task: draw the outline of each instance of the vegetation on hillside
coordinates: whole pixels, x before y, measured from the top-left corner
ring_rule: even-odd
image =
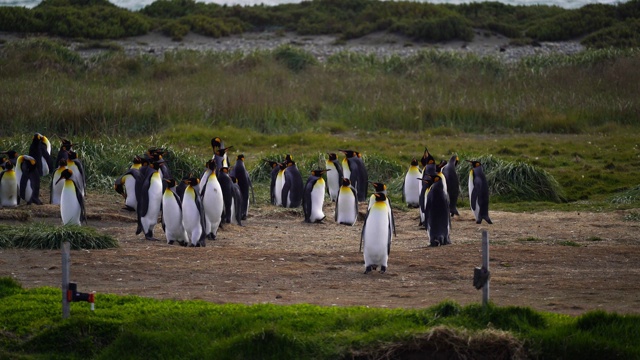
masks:
[[[613,5],[590,4],[578,9],[565,9],[553,6],[516,6],[493,2],[477,2],[457,5],[435,4],[425,2],[362,0],[317,0],[274,6],[257,5],[249,6],[223,6],[213,3],[207,4],[190,0],[158,0],[138,11],[131,11],[117,7],[106,0],[45,0],[33,9],[18,7],[0,7],[0,31],[39,33],[69,37],[100,39],[112,39],[143,34],[153,30],[159,30],[176,40],[181,40],[189,31],[214,38],[250,31],[274,30],[295,32],[302,35],[334,34],[343,40],[360,37],[378,31],[390,32],[405,35],[417,41],[472,40],[476,29],[501,34],[513,39],[515,43],[534,43],[538,41],[567,40],[588,37],[583,43],[590,47],[639,47],[640,41],[637,22],[640,18],[640,0],[633,0]]]

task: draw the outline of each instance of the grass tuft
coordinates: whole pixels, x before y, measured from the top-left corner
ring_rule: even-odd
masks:
[[[95,229],[91,227],[73,226],[57,226],[41,223],[34,223],[26,225],[0,225],[0,248],[52,249],[60,249],[64,241],[69,241],[72,250],[87,249],[104,249],[118,247],[118,241],[113,236],[100,233]]]

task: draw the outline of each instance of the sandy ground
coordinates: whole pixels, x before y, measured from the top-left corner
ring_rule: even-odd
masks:
[[[418,210],[396,211],[397,236],[393,241],[387,274],[364,274],[363,255],[358,251],[363,221],[359,220],[354,227],[338,225],[333,221],[333,204],[325,203],[326,221],[318,224],[305,224],[300,209],[285,209],[266,204],[252,207],[244,226],[228,225],[220,230],[217,241],[208,241],[205,248],[188,248],[167,245],[164,241],[153,242],[135,235],[135,215],[122,209],[123,200],[114,194],[103,195],[90,193],[87,200],[88,225],[116,237],[121,247],[115,249],[71,251],[71,278],[82,292],[96,291],[98,308],[100,293],[129,294],[162,299],[197,299],[218,303],[265,303],[284,304],[307,303],[328,306],[353,306],[422,308],[450,299],[462,305],[481,302],[482,294],[472,286],[473,268],[481,265],[481,231],[488,230],[490,240],[490,298],[498,306],[527,306],[540,310],[576,315],[595,309],[621,313],[640,313],[640,244],[637,237],[640,223],[624,220],[624,212],[598,213],[568,212],[514,213],[490,211],[494,225],[476,225],[470,210],[462,210],[460,218],[453,219],[451,246],[428,247],[427,234],[418,224]],[[1,249],[0,254],[0,275],[14,277],[26,288],[46,286],[61,287],[61,254],[59,250]],[[59,209],[54,205],[23,206],[16,209],[0,209],[1,223],[14,223],[13,214],[18,211],[30,212],[32,221],[60,222]],[[155,229],[157,238],[165,239],[159,224]]]

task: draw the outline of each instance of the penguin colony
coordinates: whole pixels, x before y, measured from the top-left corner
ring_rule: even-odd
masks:
[[[232,167],[227,156],[230,147],[226,147],[220,137],[211,139],[212,157],[206,163],[200,177],[190,174],[179,180],[174,178],[164,159],[166,150],[158,148],[149,148],[145,154],[133,156],[131,166],[114,182],[114,190],[124,197],[124,209],[136,213],[137,221],[136,235],[141,234],[148,240],[158,240],[154,235],[155,227],[160,219],[167,243],[193,247],[204,247],[207,239],[215,240],[219,229],[226,224],[242,225],[247,218],[251,202],[255,203],[250,175],[245,166],[243,154],[238,155]],[[305,223],[320,223],[326,219],[323,209],[325,198],[335,204],[334,220],[338,225],[355,226],[359,216],[357,204],[367,202],[367,209],[360,237],[360,250],[363,254],[366,274],[379,268],[380,273],[386,273],[392,240],[396,233],[392,208],[385,183],[370,182],[362,154],[353,150],[338,150],[345,155],[341,161],[336,153],[327,153],[325,167],[312,170],[305,183],[292,155],[287,153],[283,162],[265,160],[271,169],[270,202],[274,205],[289,208],[303,208]],[[51,159],[51,144],[46,136],[35,133],[28,154],[21,155],[14,150],[1,152],[0,193],[0,207],[17,207],[22,200],[28,204],[42,204],[40,197],[41,178],[51,174],[50,193],[50,204],[59,205],[63,225],[81,225],[86,222],[85,200],[86,184],[84,169],[71,141],[63,138],[55,162]],[[437,163],[426,147],[421,159],[412,159],[404,178],[401,200],[410,208],[418,208],[420,217],[419,225],[425,228],[431,246],[450,245],[451,218],[459,215],[456,204],[460,194],[460,185],[456,170],[460,158],[454,155]],[[471,165],[468,183],[470,206],[478,225],[483,221],[492,224],[489,214],[489,188],[482,164],[474,160],[467,160]],[[369,184],[374,190],[367,199]]]

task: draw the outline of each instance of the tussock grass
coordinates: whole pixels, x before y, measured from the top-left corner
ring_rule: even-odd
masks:
[[[640,326],[640,318],[636,315],[609,314],[601,311],[589,312],[577,317],[539,312],[523,307],[498,307],[492,304],[485,308],[478,304],[461,306],[449,300],[426,309],[382,309],[359,307],[323,307],[304,304],[285,306],[266,304],[253,305],[229,304],[222,305],[198,301],[157,300],[131,296],[96,294],[96,312],[91,312],[85,303],[71,303],[71,319],[60,321],[60,289],[46,287],[26,290],[11,278],[0,278],[0,317],[4,320],[2,356],[89,358],[145,358],[152,348],[156,357],[174,357],[178,354],[208,358],[312,358],[316,359],[402,357],[412,356],[431,357],[436,356],[478,358],[572,357],[576,354],[596,354],[602,358],[637,358],[640,352],[636,339]]]
[[[481,162],[489,185],[490,194],[494,197],[506,202],[533,201],[543,201],[560,202],[565,200],[562,188],[552,175],[540,168],[524,162],[517,162],[505,161],[490,155],[479,156],[465,155],[460,159],[471,160],[477,160]],[[468,162],[462,161],[457,169],[463,193],[468,193],[468,183],[469,173],[471,166]]]
[[[640,185],[624,191],[611,197],[610,201],[615,204],[630,204],[636,202],[640,200]]]
[[[72,226],[57,226],[41,223],[32,223],[25,225],[0,225],[0,248],[54,249],[60,249],[64,241],[70,242],[71,249],[75,250],[82,249],[102,249],[118,247],[118,243],[116,239],[110,235],[100,233],[92,227]]]

